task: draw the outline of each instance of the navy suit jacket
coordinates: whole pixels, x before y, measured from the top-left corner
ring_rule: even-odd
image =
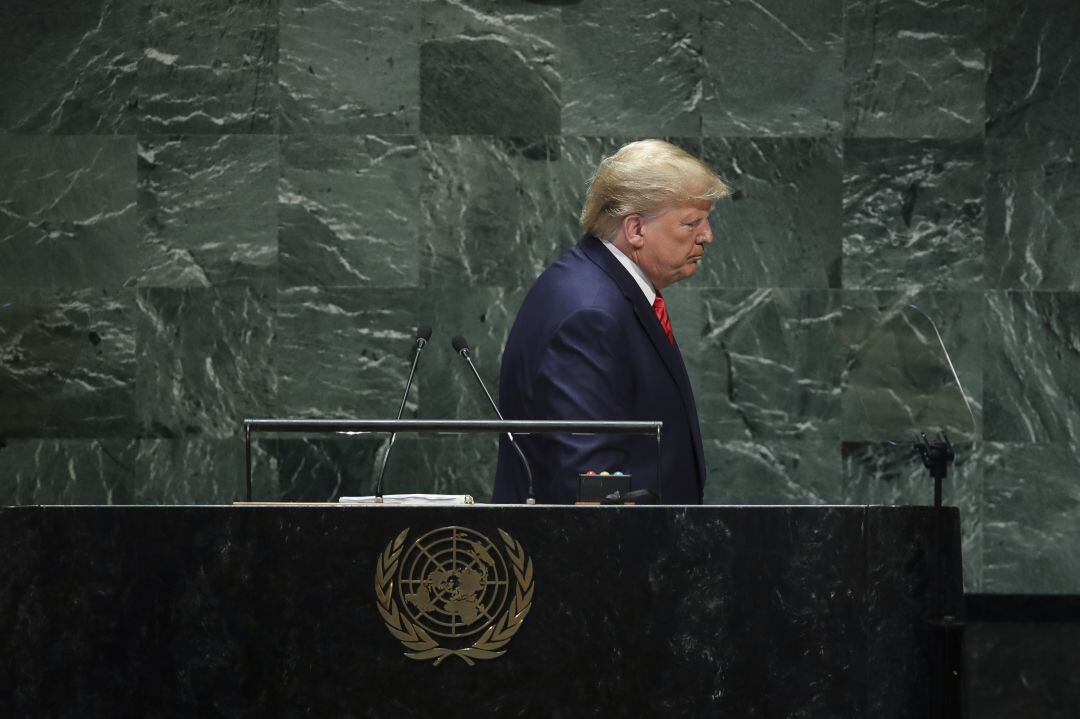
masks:
[[[639,435],[520,435],[518,441],[532,467],[538,503],[572,503],[577,499],[578,475],[589,470],[631,473],[633,489],[650,489],[670,504],[701,504],[706,473],[696,407],[680,351],[672,346],[638,284],[600,240],[587,234],[541,274],[526,296],[509,335],[502,357],[499,400],[505,419],[554,420],[660,421],[664,423],[660,455],[660,488],[657,484],[657,444],[655,437]],[[500,503],[525,502],[528,482],[518,458],[504,435],[501,441],[493,501]]]

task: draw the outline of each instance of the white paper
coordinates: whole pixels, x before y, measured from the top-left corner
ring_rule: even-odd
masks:
[[[385,494],[382,503],[389,504],[420,505],[458,505],[475,504],[474,498],[470,495],[422,494]],[[373,496],[343,496],[339,498],[339,503],[375,504],[377,499]]]

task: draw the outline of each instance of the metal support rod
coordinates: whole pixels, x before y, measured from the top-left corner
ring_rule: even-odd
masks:
[[[447,433],[478,433],[511,431],[517,434],[545,434],[556,433],[579,434],[627,434],[654,435],[664,423],[657,421],[583,421],[561,420],[443,420],[303,419],[245,419],[243,424],[253,432],[285,433],[289,432],[338,433],[440,432]]]
[[[929,558],[931,577],[931,616],[929,620],[934,644],[934,670],[931,676],[931,707],[930,716],[934,719],[959,719],[963,710],[962,689],[959,664],[961,653],[963,624],[957,622],[953,616],[947,615],[945,610],[943,531],[943,481],[948,475],[948,468],[955,458],[955,452],[945,432],[941,431],[932,443],[923,433],[916,437],[915,450],[920,455],[934,482],[933,538]]]
[[[942,476],[934,476],[934,556],[933,565],[934,609],[934,619],[944,622],[945,616],[944,609],[942,569],[943,565],[942,547],[943,480]]]
[[[245,449],[245,475],[246,479],[245,484],[245,497],[248,502],[252,501],[252,472],[251,449],[251,429],[246,422],[244,427]]]
[[[658,426],[656,429],[657,453],[657,460],[656,464],[657,472],[657,503],[663,504],[664,495],[661,468],[661,450],[662,426]]]

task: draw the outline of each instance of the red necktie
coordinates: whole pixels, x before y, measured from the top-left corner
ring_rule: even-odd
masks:
[[[665,301],[658,292],[653,303],[652,307],[664,331],[674,348],[676,345]]]

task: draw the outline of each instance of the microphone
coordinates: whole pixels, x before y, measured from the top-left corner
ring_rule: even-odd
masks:
[[[491,405],[499,419],[505,421],[499,409],[478,372],[470,356],[470,349],[467,342],[461,335],[452,338],[452,345],[455,351],[460,354],[469,366],[488,399]],[[523,452],[517,443],[513,433],[507,430],[506,435],[517,454],[526,473],[528,485],[527,504],[534,505],[535,501],[533,477],[529,464]]]
[[[429,326],[419,326],[416,331],[414,352],[412,363],[399,409],[397,413],[397,419],[400,420],[404,411],[408,394],[417,369],[420,353],[430,339],[433,329]],[[391,434],[388,446],[383,458],[375,489],[375,503],[383,503],[383,480],[391,451],[396,439],[396,432]]]

